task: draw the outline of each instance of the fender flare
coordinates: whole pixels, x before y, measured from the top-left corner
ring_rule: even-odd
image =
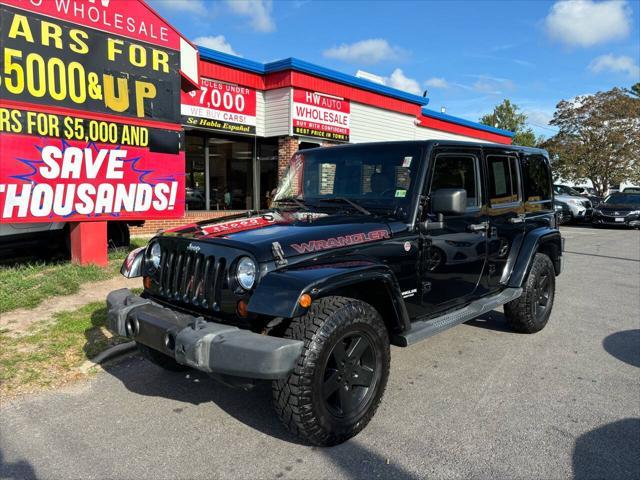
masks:
[[[558,229],[547,227],[541,227],[530,232],[525,235],[516,260],[507,283],[508,287],[520,288],[525,280],[532,265],[536,253],[549,244],[556,252],[555,258],[551,258],[554,264],[556,270],[556,274],[560,274],[560,266],[563,247],[563,240]]]
[[[291,318],[304,314],[306,310],[298,304],[298,300],[302,294],[308,293],[314,299],[324,297],[341,288],[352,286],[369,281],[378,281],[384,285],[389,295],[396,317],[397,327],[402,331],[410,328],[410,322],[402,294],[395,275],[387,266],[378,264],[371,264],[357,267],[339,268],[334,265],[315,265],[311,267],[272,271],[268,273],[261,279],[255,292],[249,301],[248,310],[252,313],[276,317]]]

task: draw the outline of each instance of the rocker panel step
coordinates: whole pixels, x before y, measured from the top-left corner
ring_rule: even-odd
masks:
[[[448,329],[477,317],[497,307],[516,299],[522,295],[522,288],[507,288],[498,294],[476,300],[465,307],[428,320],[418,320],[413,323],[411,330],[401,334],[394,335],[392,344],[399,346],[409,346]]]

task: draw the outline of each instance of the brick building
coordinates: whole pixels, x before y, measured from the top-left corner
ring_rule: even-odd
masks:
[[[321,67],[293,58],[264,64],[200,47],[200,91],[182,94],[181,109],[186,157],[186,211],[184,219],[147,221],[144,227],[132,227],[132,235],[152,234],[160,229],[240,211],[267,207],[272,193],[288,166],[292,156],[297,150],[341,143],[394,140],[437,139],[466,140],[510,144],[512,133],[427,109],[428,99],[357,77]]]

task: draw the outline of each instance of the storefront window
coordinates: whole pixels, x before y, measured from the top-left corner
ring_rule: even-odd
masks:
[[[210,196],[209,209],[214,210],[244,210],[253,208],[253,181],[252,168],[254,149],[254,138],[209,137],[209,188]]]
[[[205,137],[192,134],[186,134],[186,193],[185,197],[187,210],[205,210],[205,150],[204,146]]]

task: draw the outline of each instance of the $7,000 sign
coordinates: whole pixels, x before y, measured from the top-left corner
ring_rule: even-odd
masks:
[[[226,83],[206,78],[201,78],[200,89],[189,93],[181,92],[181,111],[182,121],[184,125],[236,133],[251,134],[256,134],[256,91],[250,88]]]

